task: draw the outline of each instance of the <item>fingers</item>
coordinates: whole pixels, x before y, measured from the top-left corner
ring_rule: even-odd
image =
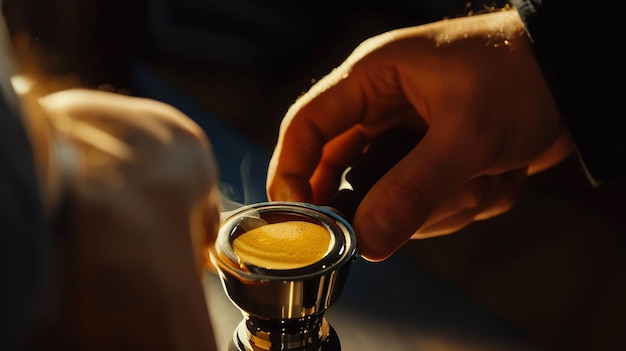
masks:
[[[446,198],[460,189],[465,182],[473,177],[473,170],[465,161],[463,147],[457,146],[447,138],[442,138],[432,127],[417,146],[402,160],[375,184],[365,197],[357,210],[353,224],[358,237],[358,249],[365,258],[372,261],[384,260],[404,244]]]
[[[267,186],[269,200],[279,199],[290,201],[313,202],[313,196],[310,181],[322,157],[324,147],[333,139],[359,123],[365,104],[364,97],[360,90],[358,78],[349,75],[349,67],[344,65],[336,69],[313,86],[311,90],[302,97],[290,108],[281,125],[278,142],[268,169]],[[351,151],[347,152],[327,160],[327,170],[321,170],[317,180],[327,179],[330,174],[334,173],[339,163],[344,163]],[[336,142],[345,146],[346,142]],[[338,149],[331,145],[332,150]],[[350,139],[354,136],[345,136]]]
[[[88,123],[113,134],[129,135],[128,131],[131,127],[145,131],[149,134],[166,142],[173,138],[171,132],[177,132],[176,137],[192,137],[203,143],[208,144],[206,136],[200,127],[180,111],[170,105],[155,100],[140,98],[94,90],[78,89],[73,89],[57,92],[38,99],[41,105],[48,113],[53,123],[62,128],[70,128],[77,120]]]
[[[313,202],[316,204],[327,204],[331,197],[336,194],[343,173],[348,166],[352,164],[362,155],[363,151],[369,140],[369,139],[357,126],[330,141],[324,148],[322,157],[311,179],[311,185],[314,190],[313,195]]]
[[[492,157],[485,157],[485,147],[489,150],[493,148],[489,143],[483,144],[474,142],[474,138],[466,136],[468,130],[456,130],[447,126],[432,125],[421,142],[403,159],[374,185],[362,202],[355,215],[354,225],[358,238],[360,252],[367,259],[377,261],[385,259],[399,248],[423,227],[437,224],[441,227],[448,220],[450,232],[467,224],[464,220],[473,218],[480,215],[489,216],[506,208],[507,199],[516,194],[525,174],[525,169],[498,176],[487,176],[481,177],[493,162]],[[467,213],[461,217],[462,221],[458,219],[458,215],[463,212]]]
[[[168,105],[150,100],[94,91],[73,91],[54,94],[42,99],[42,104],[66,139],[72,142],[78,155],[77,172],[70,185],[72,204],[64,237],[72,241],[66,245],[68,261],[76,264],[66,272],[69,281],[65,310],[69,312],[61,321],[70,329],[79,331],[75,339],[88,348],[108,339],[120,345],[133,345],[141,349],[215,349],[210,318],[207,313],[201,282],[194,268],[201,271],[205,259],[203,252],[215,239],[219,217],[216,167],[208,142],[201,129],[179,111]],[[116,324],[113,328],[103,327]]]
[[[415,163],[415,152],[404,160],[372,189],[360,208],[355,219],[355,229],[357,233],[360,253],[367,259],[373,261],[384,260],[411,238],[426,238],[454,233],[475,221],[487,219],[504,213],[511,209],[526,176],[525,168],[498,175],[486,175],[471,179],[461,185],[452,181],[464,178],[456,176],[451,177],[433,172],[430,178],[419,175],[429,173],[427,166],[411,174],[411,170],[402,168],[408,164]],[[433,188],[438,186],[445,187],[456,183],[449,190]]]
[[[39,100],[61,134],[77,148],[79,156],[75,166],[81,173],[81,178],[74,183],[77,190],[82,183],[92,179],[106,180],[128,188],[128,192],[120,192],[119,196],[129,196],[130,192],[147,192],[141,196],[154,198],[170,189],[176,189],[168,200],[172,206],[182,208],[194,207],[194,222],[201,223],[208,218],[213,223],[195,224],[200,229],[194,231],[194,241],[199,251],[213,242],[219,220],[216,197],[217,167],[208,139],[201,128],[180,111],[167,104],[152,100],[99,91],[77,89],[57,92]],[[89,183],[90,187],[80,187],[86,191],[91,191],[95,188]]]
[[[451,234],[478,220],[485,220],[507,212],[512,208],[526,176],[526,169],[522,168],[499,175],[485,175],[474,179],[465,184],[462,190],[444,203],[435,211],[418,231],[414,234],[412,238],[423,238]]]

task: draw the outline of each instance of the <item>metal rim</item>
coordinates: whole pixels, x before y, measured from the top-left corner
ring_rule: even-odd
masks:
[[[354,258],[356,250],[356,239],[353,229],[345,219],[330,209],[305,203],[291,202],[264,202],[245,206],[230,213],[220,228],[212,255],[215,264],[241,280],[263,282],[269,281],[304,280],[317,277],[325,274],[329,271],[335,270]],[[232,240],[242,232],[238,229],[247,221],[256,218],[265,219],[273,216],[283,216],[287,218],[302,218],[326,227],[332,235],[331,246],[323,258],[315,263],[301,268],[280,270],[266,269],[241,262],[241,260],[232,249]]]

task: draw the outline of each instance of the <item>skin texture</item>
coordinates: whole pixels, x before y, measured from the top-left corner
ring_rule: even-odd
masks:
[[[59,239],[57,255],[61,260],[55,279],[58,300],[52,301],[46,327],[33,349],[94,350],[215,350],[216,346],[200,277],[208,261],[205,254],[214,242],[219,222],[219,199],[216,170],[209,142],[201,129],[182,113],[170,106],[156,101],[90,90],[64,90],[36,100],[25,98],[24,103],[30,125],[45,125],[38,128],[30,127],[31,137],[49,140],[49,149],[45,151],[44,143],[34,143],[36,159],[46,159],[46,167],[39,167],[44,197],[52,218],[55,212],[54,204],[69,204],[63,215],[63,225],[56,234]],[[47,199],[45,194],[54,194],[62,199]],[[63,153],[48,152],[62,145]]]
[[[336,190],[341,174],[382,131],[395,127],[414,128],[425,133],[423,139],[411,152],[372,187],[357,210],[353,224],[358,238],[358,251],[370,261],[384,260],[411,238],[423,238],[454,233],[476,220],[484,220],[506,212],[512,207],[524,178],[559,163],[571,153],[573,147],[549,89],[533,56],[531,45],[516,10],[503,10],[497,12],[441,21],[386,33],[363,42],[346,61],[317,83],[291,106],[283,120],[268,174],[267,193],[271,200],[303,201],[324,204]]]

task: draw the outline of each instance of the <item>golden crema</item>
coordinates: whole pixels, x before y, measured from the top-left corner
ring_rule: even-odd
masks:
[[[307,266],[321,260],[329,250],[331,239],[329,231],[321,225],[303,221],[289,221],[264,225],[242,234],[233,241],[232,246],[234,251],[244,263],[251,264],[261,268],[282,270],[299,268]]]

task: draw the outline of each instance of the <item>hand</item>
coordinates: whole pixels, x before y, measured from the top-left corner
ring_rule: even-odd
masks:
[[[357,210],[353,224],[358,238],[358,249],[365,258],[373,261],[384,260],[411,238],[422,238],[453,233],[475,221],[489,218],[510,210],[525,176],[553,166],[571,153],[572,145],[550,91],[534,58],[531,46],[517,11],[502,11],[442,21],[386,33],[363,42],[345,62],[315,85],[291,106],[282,123],[278,141],[269,168],[267,188],[269,199],[309,202],[324,204],[336,190],[341,173],[362,154],[367,145],[385,130],[395,127],[419,129],[426,133],[420,143],[370,190]]]
[[[215,344],[200,277],[208,249],[214,242],[219,222],[219,205],[215,165],[208,140],[202,130],[178,110],[155,101],[89,90],[68,90],[41,98],[43,110],[56,130],[56,139],[73,148],[75,159],[62,160],[69,171],[67,190],[70,205],[65,226],[61,231],[64,283],[60,291],[61,303],[54,324],[56,338],[64,339],[63,346],[91,350],[131,349],[140,350],[215,350]]]

